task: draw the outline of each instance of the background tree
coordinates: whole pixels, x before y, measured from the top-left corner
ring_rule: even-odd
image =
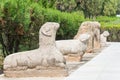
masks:
[[[76,5],[75,10],[77,8],[82,10],[84,14],[84,17],[87,18],[93,18],[101,14],[100,13],[100,12],[102,8],[103,0],[76,0]]]
[[[0,14],[1,14],[0,17],[1,18],[0,21],[1,22],[0,27],[0,37],[1,37],[0,41],[2,45],[3,49],[4,57],[7,55],[12,54],[14,52],[18,52],[20,43],[21,40],[23,35],[24,35],[24,24],[25,26],[24,22],[28,19],[24,19],[26,18],[25,15],[25,7],[27,6],[25,6],[23,1],[21,0],[6,0],[8,1],[4,0],[0,0],[2,1],[0,3],[1,3],[0,10],[1,11]]]
[[[103,11],[103,15],[108,16],[115,16],[116,15],[117,7],[117,0],[105,0],[104,2]]]
[[[1,47],[4,54],[4,57],[15,52],[26,50],[34,49],[38,47],[37,42],[38,44],[38,33],[40,26],[44,23],[48,21],[61,23],[60,24],[61,26],[62,27],[58,30],[56,39],[71,39],[76,33],[80,24],[84,21],[90,19],[84,19],[86,18],[95,19],[103,23],[101,24],[107,26],[106,22],[114,21],[116,26],[117,23],[119,27],[119,20],[117,21],[115,21],[116,19],[115,17],[110,18],[107,16],[115,16],[117,10],[118,13],[119,11],[119,3],[120,1],[117,2],[117,0],[0,0],[0,49]]]
[[[74,8],[76,4],[75,5],[75,0],[56,0],[56,4],[54,5],[56,5],[56,9],[61,10],[59,11],[70,12],[74,11]]]
[[[35,2],[39,3],[42,7],[47,8],[55,8],[55,4],[56,0],[36,0]]]
[[[118,5],[117,3],[117,9],[116,13],[119,14],[120,14],[120,0],[117,1]]]
[[[82,10],[84,14],[85,18],[94,18],[99,15],[112,16],[116,15],[117,6],[118,2],[117,4],[118,0],[76,0],[76,8],[78,8]],[[118,6],[119,8],[119,5]]]

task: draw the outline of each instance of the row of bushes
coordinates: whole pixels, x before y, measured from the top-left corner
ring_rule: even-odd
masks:
[[[69,39],[73,38],[75,34],[76,34],[81,23],[88,20],[89,19],[84,19],[83,14],[79,12],[68,13],[62,12],[55,10],[51,9],[47,9],[41,8],[41,13],[43,13],[38,15],[42,15],[43,21],[42,21],[43,23],[48,21],[52,22],[51,21],[60,23],[60,27],[61,26],[57,33],[56,39]],[[108,41],[120,41],[119,35],[120,33],[120,24],[118,23],[120,19],[115,17],[99,16],[96,19],[97,22],[98,20],[101,24],[101,33],[106,30],[108,30],[110,32],[110,36],[108,37]],[[35,37],[38,38],[38,36]],[[37,41],[36,44],[38,43]]]
[[[51,23],[51,21],[60,23],[60,28],[58,32],[57,33],[57,39],[68,39],[73,37],[76,33],[79,27],[80,23],[84,21],[83,15],[82,17],[79,12],[69,13],[61,12],[56,10],[46,9],[45,10],[45,11],[43,15],[45,16],[44,19],[45,17],[45,22],[48,21],[50,21]]]
[[[37,20],[39,20],[39,22],[33,22],[35,23],[34,26],[33,31],[30,33],[34,33],[34,35],[31,35],[26,38],[26,39],[23,39],[26,40],[26,41],[25,42],[27,41],[27,45],[26,47],[30,49],[32,49],[38,47],[38,46],[39,45],[35,46],[38,42],[38,33],[39,29],[42,25],[43,24],[46,22],[58,22],[60,25],[60,27],[58,31],[57,32],[56,38],[57,40],[64,39],[69,39],[73,38],[75,34],[76,34],[79,27],[81,23],[85,20],[82,14],[79,13],[81,12],[77,12],[71,13],[61,12],[57,10],[49,9],[42,8],[40,9],[39,7],[39,10],[35,11],[34,16],[36,19]],[[38,26],[35,25],[37,24],[39,24],[37,23],[42,23]],[[22,48],[24,45],[24,49],[25,48],[24,44],[23,46],[21,45],[20,47]],[[26,36],[27,35],[23,36],[26,37]],[[37,30],[36,28],[37,26]]]
[[[14,41],[20,41],[20,45],[19,45],[19,51],[28,50],[28,49],[34,49],[34,48],[37,48],[39,45],[38,44],[38,34],[40,28],[44,23],[49,21],[49,22],[57,22],[60,23],[60,28],[57,33],[56,39],[70,39],[70,38],[73,38],[75,34],[76,34],[80,25],[83,21],[89,20],[89,19],[84,19],[84,15],[82,14],[82,12],[72,12],[72,13],[67,13],[67,12],[60,12],[60,11],[54,9],[49,9],[49,8],[42,8],[41,5],[39,3],[34,2],[34,0],[2,0],[0,1],[0,34],[2,34],[7,32],[8,33],[8,30],[11,36],[10,37],[13,37],[14,36],[15,38],[10,38],[13,39]],[[109,41],[120,41],[120,25],[119,22],[120,22],[120,19],[115,17],[100,16],[95,19],[101,23],[101,34],[104,30],[108,30],[110,32],[110,36],[108,38]],[[13,28],[18,27],[18,25],[16,26],[13,24],[12,23],[22,24],[24,29],[24,34],[21,33],[19,33],[20,31],[18,31],[19,34],[17,34],[17,37],[14,36],[15,34],[14,33],[16,33]],[[5,22],[7,22],[7,25],[6,24],[4,25],[1,23],[2,19],[1,18],[5,18],[6,21]],[[4,29],[2,30],[2,28],[5,28],[6,25],[6,29]],[[19,34],[23,34],[19,36]],[[0,58],[0,62],[2,58]],[[14,40],[15,39],[17,38],[17,40]],[[20,40],[18,40],[19,38]],[[15,42],[13,44],[15,44]]]
[[[1,1],[0,2],[0,34],[4,39],[10,39],[5,41],[9,41],[3,43],[9,43],[10,46],[5,45],[10,48],[8,49],[11,50],[17,50],[15,49],[9,49],[13,46],[15,46],[19,44],[20,42],[20,49],[22,49],[24,45],[25,46],[25,50],[28,49],[33,49],[39,47],[35,45],[38,44],[38,33],[40,26],[46,22],[56,22],[60,23],[60,27],[61,26],[58,32],[57,33],[57,39],[66,39],[71,38],[75,35],[80,24],[84,19],[82,14],[80,14],[80,12],[69,13],[63,12],[58,11],[58,10],[46,8],[42,8],[42,6],[38,3],[33,0],[28,0],[24,2],[24,0],[6,0],[8,1],[3,0]],[[2,40],[0,41],[4,41],[6,40]],[[12,51],[9,53],[13,52],[15,51]],[[8,37],[9,35],[9,38]]]
[[[120,33],[120,18],[118,17],[109,17],[105,16],[101,16],[96,19],[101,23],[101,32],[105,31],[103,30],[108,30],[110,32],[110,36],[108,37],[108,41],[112,42],[116,42],[120,41],[120,35],[119,37]]]
[[[12,21],[17,21],[21,24],[23,25],[25,32],[22,36],[23,37],[20,43],[20,49],[23,50],[36,48],[39,46],[37,45],[39,40],[38,39],[38,33],[40,26],[46,22],[56,22],[60,23],[60,29],[58,30],[56,39],[68,39],[73,38],[75,34],[76,34],[79,27],[82,22],[87,20],[89,19],[84,19],[84,14],[83,16],[82,12],[75,12],[69,13],[65,12],[61,12],[57,10],[53,9],[46,8],[42,8],[40,4],[39,6],[39,3],[26,1],[26,3],[22,3],[22,1],[23,0],[19,1],[21,4],[18,5],[16,1],[15,0],[14,4],[9,5],[5,5],[10,8],[9,11],[9,19],[10,17]],[[106,30],[108,30],[111,34],[109,38],[109,41],[119,41],[119,37],[117,37],[118,33],[119,33],[120,27],[119,23],[116,25],[110,23],[116,23],[120,21],[113,22],[118,19],[115,17],[110,17],[112,18],[105,16],[100,16],[95,19],[100,22],[102,26],[101,27],[101,31]],[[4,16],[6,15],[0,15],[0,17]],[[17,4],[18,6],[16,9]],[[18,11],[20,12],[15,12]],[[19,11],[18,9],[19,7]],[[15,6],[12,6],[13,5]],[[12,15],[13,14],[15,15]],[[22,17],[23,16],[25,17]]]
[[[113,42],[120,42],[120,25],[113,25],[111,26],[101,27],[101,32],[106,31],[104,30],[108,30],[110,34],[109,38],[108,36],[108,41]]]

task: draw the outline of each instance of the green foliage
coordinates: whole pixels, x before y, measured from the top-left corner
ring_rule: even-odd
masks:
[[[117,0],[109,0],[105,2],[104,8],[103,12],[105,16],[115,16],[116,15],[117,7]]]
[[[76,5],[75,0],[56,0],[56,5],[55,3],[56,9],[57,9],[61,11],[68,12],[73,12]]]
[[[1,0],[0,3],[1,4],[0,7],[0,12],[1,10],[0,15],[0,39],[1,37],[0,41],[2,45],[3,49],[4,57],[9,54],[14,53],[12,52],[16,52],[18,51],[18,47],[20,43],[20,41],[22,37],[24,34],[24,30],[27,30],[28,28],[28,26],[30,22],[30,18],[28,14],[29,14],[29,9],[28,4],[32,3],[31,2],[30,0],[25,1],[23,0]]]
[[[3,68],[3,61],[4,59],[2,54],[0,54],[0,70],[4,69]],[[0,51],[1,53],[1,49]]]
[[[77,7],[81,9],[84,13],[85,18],[94,18],[99,15],[100,15],[102,9],[102,5],[104,1],[105,0],[76,0]]]
[[[120,0],[117,0],[117,9],[116,13],[119,14],[120,14]]]
[[[114,21],[120,18],[114,17],[102,16],[98,16],[96,19],[97,21],[106,23],[107,22]]]
[[[83,20],[84,21],[84,18],[80,16],[80,14],[79,13],[71,13],[71,14],[68,14],[68,13],[63,13],[60,16],[61,19],[60,19],[61,29],[63,30],[62,32],[64,32],[64,33],[62,33],[62,34],[64,34],[63,38],[60,39],[68,39],[68,38],[73,38],[74,35],[76,34],[77,31],[78,30],[79,26]],[[59,34],[59,33],[58,34]],[[60,33],[61,34],[61,33]],[[61,37],[62,37],[62,36]]]
[[[4,39],[0,41],[3,43],[3,47],[9,52],[12,53],[16,52],[13,50],[21,51],[22,50],[29,49],[33,49],[38,47],[38,45],[37,45],[39,40],[38,38],[40,26],[46,22],[56,22],[60,23],[61,27],[58,32],[57,35],[58,36],[57,39],[64,39],[73,38],[73,37],[76,33],[79,26],[82,21],[84,20],[83,15],[82,13],[78,11],[79,12],[66,13],[68,12],[61,12],[57,10],[49,8],[49,7],[53,7],[55,5],[50,6],[48,3],[48,0],[44,1],[45,0],[25,0],[27,1],[21,0],[1,0],[0,3],[1,4],[0,9],[1,10],[0,14],[1,22],[4,21],[5,21],[4,25],[2,24],[0,24],[1,32],[2,30],[1,37],[2,38]],[[19,26],[22,27],[21,26],[23,27],[22,30],[23,33],[21,35],[21,29],[19,31]],[[7,36],[8,32],[10,37]],[[52,5],[54,2],[51,1]],[[6,39],[11,39],[9,40],[4,40]],[[9,41],[11,43],[8,45]],[[18,50],[18,45],[20,49]],[[24,47],[24,48],[21,47],[25,46]],[[7,46],[8,48],[5,47]],[[11,48],[12,46],[12,50]],[[43,3],[45,4],[42,4]],[[4,29],[5,28],[7,29]],[[3,38],[4,37],[6,38]],[[5,41],[7,42],[4,42]]]
[[[38,39],[39,34],[38,33],[41,26],[43,24],[46,22],[56,22],[60,23],[60,29],[58,30],[56,39],[68,39],[73,38],[77,31],[80,25],[83,21],[89,20],[91,19],[84,19],[84,15],[86,14],[90,17],[92,17],[97,16],[96,20],[100,22],[103,30],[109,30],[112,32],[113,27],[118,30],[119,26],[120,26],[119,23],[120,19],[115,17],[108,17],[108,15],[104,16],[98,16],[102,12],[101,8],[103,11],[107,11],[105,13],[109,12],[111,10],[112,10],[113,13],[109,15],[111,15],[115,12],[112,7],[114,7],[116,11],[116,5],[113,6],[114,2],[109,2],[112,0],[108,0],[109,4],[110,9],[108,8],[107,9],[105,3],[103,6],[103,4],[105,0],[82,0],[81,7],[82,9],[84,6],[88,6],[85,9],[87,13],[81,11],[81,9],[77,10],[78,11],[74,10],[74,9],[76,5],[75,0],[69,0],[71,1],[65,0],[23,0],[0,0],[0,38],[1,36],[0,40],[2,44],[2,48],[5,48],[4,44],[5,45],[8,47],[7,51],[12,50],[12,53],[16,51],[13,50],[19,49],[15,52],[31,49],[34,49],[38,47],[39,45],[38,46],[39,37]],[[59,5],[63,10],[64,8],[63,12],[56,10]],[[112,39],[110,39],[114,41],[117,37],[116,38],[114,34],[114,40]],[[8,34],[9,32],[9,37],[7,36]],[[11,50],[11,45],[13,48]],[[95,6],[99,5],[98,6],[98,7]],[[22,26],[22,31],[21,29]],[[3,38],[3,43],[2,41]],[[9,46],[8,44],[9,42]]]
[[[79,12],[75,12],[71,13],[63,12],[62,13],[59,11],[51,9],[45,9],[43,14],[44,16],[44,21],[47,22],[45,21],[55,22],[59,22],[61,26],[61,27],[57,34],[59,37],[56,38],[59,39],[63,39],[68,38],[66,39],[71,38],[76,34],[74,33],[76,33],[78,28],[80,24],[84,19],[82,16],[81,17]]]
[[[120,23],[120,18],[112,17],[108,17],[100,16],[102,17],[98,17],[99,22],[100,20],[101,26],[101,32],[106,31],[104,30],[108,30],[110,33],[110,37],[109,35],[108,40],[112,42],[112,41],[116,42],[120,41],[120,35],[119,37],[120,33],[120,25],[119,21]]]
[[[36,0],[37,3],[41,6],[45,8],[55,8],[55,4],[56,0]]]
[[[114,25],[110,24],[112,25],[105,25],[107,26],[103,25],[102,24],[101,31],[102,32],[106,30],[110,32],[110,36],[108,37],[108,41],[112,42],[116,42],[120,41],[120,35],[119,37],[120,33],[120,24],[118,25]]]
[[[76,0],[77,7],[81,9],[84,13],[85,18],[95,18],[95,17],[100,15],[109,16],[115,16],[116,14],[117,8],[118,10],[120,9],[116,7],[119,7],[118,0]]]

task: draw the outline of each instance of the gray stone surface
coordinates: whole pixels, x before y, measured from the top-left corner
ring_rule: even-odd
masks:
[[[65,79],[63,80],[120,80],[120,61],[119,63],[120,59],[120,43],[116,43],[118,42],[114,43],[110,43],[112,44],[107,48],[104,50],[98,55],[90,61],[84,65],[82,66],[78,69]]]

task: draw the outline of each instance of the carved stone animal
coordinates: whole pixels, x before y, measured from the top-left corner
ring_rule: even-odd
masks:
[[[83,22],[79,28],[78,32],[77,33],[74,38],[74,39],[78,39],[80,35],[86,33],[90,34],[90,37],[88,43],[87,52],[94,52],[94,49],[98,47],[99,49],[100,47],[100,23],[95,21],[94,22],[90,21],[86,21],[84,22]],[[96,47],[96,45],[97,45],[97,46]]]
[[[53,74],[50,75],[55,76],[55,74],[59,73],[59,70],[63,69],[64,70],[66,66],[65,62],[66,62],[62,54],[56,47],[55,41],[56,31],[58,30],[59,26],[59,24],[54,22],[48,22],[44,24],[41,28],[39,32],[39,48],[34,50],[22,52],[15,53],[7,56],[4,61],[4,72],[5,76],[12,77],[19,77],[23,76],[21,77],[28,76],[47,76],[45,75],[49,76],[50,74],[49,72],[51,72],[47,70],[51,70],[51,71]],[[52,69],[55,70],[55,72],[53,73]],[[57,71],[56,73],[57,68],[58,69],[58,73]],[[42,73],[41,69],[42,70],[44,71]],[[67,75],[65,74],[63,73],[63,75]],[[39,70],[41,71],[37,71],[38,70]],[[35,74],[30,74],[33,73]]]
[[[82,34],[78,37],[80,38],[76,40],[60,40],[56,41],[56,43],[58,50],[60,50],[61,53],[65,55],[70,54],[79,54],[80,55],[80,59],[82,59],[82,55],[83,56],[85,52],[87,47],[87,43],[90,36],[89,34]]]
[[[101,45],[102,47],[106,46],[107,42],[107,37],[111,34],[107,31],[105,31],[100,35],[100,39]]]

